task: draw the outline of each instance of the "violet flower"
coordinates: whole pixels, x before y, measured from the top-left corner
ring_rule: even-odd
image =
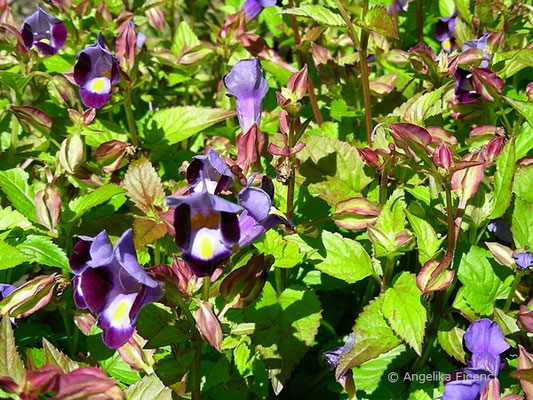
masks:
[[[463,69],[457,68],[457,69],[454,75],[456,83],[455,86],[455,95],[458,101],[464,104],[471,103],[477,100],[480,96],[474,89],[471,81],[472,73]]]
[[[80,94],[82,101],[86,107],[93,108],[101,108],[107,103],[111,96],[112,84],[116,84],[119,80],[119,64],[117,59],[105,46],[102,35],[98,34],[97,42],[88,46],[77,54],[77,61],[74,68],[74,79],[76,83],[80,88]]]
[[[235,182],[232,173],[226,164],[214,150],[210,150],[206,155],[193,157],[193,160],[187,169],[186,174],[187,183],[192,186],[190,190],[192,192],[204,191],[204,186],[208,192],[212,194],[217,194],[229,187]]]
[[[332,372],[336,370],[341,356],[347,353],[354,347],[355,343],[355,338],[352,332],[347,338],[343,346],[329,351],[324,352],[322,357]],[[353,377],[353,373],[350,368],[347,372],[338,379],[338,382],[345,388],[347,379]]]
[[[393,15],[393,6],[397,7],[396,8],[396,12],[399,13],[407,11],[409,5],[409,1],[407,0],[395,0],[394,3],[389,6],[387,11],[389,15]]]
[[[243,209],[235,204],[205,191],[174,197],[167,197],[167,205],[175,210],[174,219],[175,233],[175,244],[182,250],[181,257],[186,262],[197,277],[206,276],[211,276],[218,265],[230,257],[232,252],[231,248],[240,240],[240,230],[237,213]]]
[[[246,18],[249,21],[255,19],[261,12],[264,8],[271,7],[276,5],[276,0],[246,0],[242,7],[244,11]]]
[[[279,210],[273,204],[274,185],[270,179],[264,175],[260,187],[251,187],[254,177],[252,177],[249,181],[247,186],[241,190],[238,196],[239,202],[244,209],[243,213],[239,216],[239,223],[241,235],[239,242],[239,247],[242,248],[252,243],[260,237],[270,229],[279,224],[284,224],[293,230],[294,224]]]
[[[488,68],[489,64],[490,56],[486,51],[486,47],[489,34],[487,33],[478,39],[470,40],[463,44],[462,51],[465,51],[471,49],[475,49],[482,50],[483,54],[483,59],[480,65],[483,68]]]
[[[23,40],[25,45],[28,50],[34,45],[45,55],[55,55],[64,44],[67,36],[67,32],[64,24],[58,19],[47,13],[37,5],[34,13],[25,19],[20,28]]]
[[[519,269],[524,270],[531,267],[533,264],[533,256],[528,252],[516,252],[513,256],[514,259],[516,264]]]
[[[470,358],[467,362],[468,367],[451,373],[445,383],[444,393],[441,400],[478,400],[483,389],[487,386],[491,379],[495,378],[503,367],[504,364],[501,359],[501,354],[508,350],[510,346],[506,341],[501,329],[497,323],[485,318],[472,323],[465,333],[463,340],[466,348],[471,354]]]
[[[243,134],[247,133],[254,123],[259,127],[260,121],[262,101],[269,88],[266,80],[263,76],[261,65],[258,59],[246,59],[238,61],[224,78],[224,82],[228,96],[232,96],[236,98],[236,110],[240,126]]]
[[[6,284],[0,283],[0,300],[2,300],[8,296],[11,292],[13,292],[16,288],[15,286],[10,284]]]
[[[488,225],[487,230],[493,234],[498,240],[507,244],[513,244],[513,236],[509,224],[505,219],[501,218],[496,219],[491,221]]]
[[[435,27],[435,36],[437,40],[441,43],[442,49],[448,53],[456,49],[455,34],[455,20],[457,16],[457,11],[455,11],[453,15],[449,17],[440,18]]]
[[[142,307],[161,298],[163,291],[158,282],[149,276],[138,263],[132,237],[132,229],[127,229],[118,240],[114,248],[105,230],[93,238],[80,235],[80,240],[75,246],[69,260],[70,266],[75,275],[73,283],[75,304],[78,308],[87,309],[98,315],[97,324],[103,330],[102,341],[110,348],[116,349],[128,341],[135,329],[137,315]]]

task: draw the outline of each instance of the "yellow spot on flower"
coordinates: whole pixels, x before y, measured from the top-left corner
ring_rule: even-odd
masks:
[[[213,244],[211,238],[208,236],[203,236],[200,240],[200,257],[203,259],[210,259],[213,255]]]
[[[122,300],[117,306],[114,311],[113,313],[112,320],[113,323],[118,325],[121,324],[128,315],[129,314],[130,306],[127,300]]]
[[[443,43],[442,41],[442,46],[445,51],[450,51],[452,47],[452,45],[450,39],[446,39]]]

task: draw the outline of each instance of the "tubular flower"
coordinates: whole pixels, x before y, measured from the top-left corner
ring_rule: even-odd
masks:
[[[458,68],[454,75],[456,83],[455,88],[455,95],[458,101],[464,104],[472,103],[481,96],[474,90],[471,79],[472,73],[468,71]]]
[[[341,356],[351,351],[355,344],[355,338],[353,334],[350,334],[347,338],[343,346],[330,351],[324,352],[322,356],[332,372],[336,370]],[[346,381],[353,379],[353,373],[350,368],[346,373],[339,378],[338,381],[345,389],[346,387]]]
[[[97,324],[103,331],[102,341],[110,348],[116,349],[126,343],[133,333],[135,328],[137,315],[142,307],[161,298],[163,291],[158,282],[149,276],[138,263],[132,237],[132,229],[128,229],[122,235],[117,242],[114,249],[105,230],[101,232],[94,238],[81,236],[79,241],[75,246],[69,260],[70,266],[75,275],[73,284],[75,305],[79,308],[88,309],[98,315]]]
[[[246,18],[249,21],[255,19],[261,12],[264,8],[271,7],[276,5],[276,0],[246,0],[242,7],[244,11]]]
[[[67,32],[64,24],[58,19],[47,13],[37,5],[34,13],[25,19],[20,28],[23,40],[25,45],[28,50],[34,45],[45,55],[55,55],[64,44],[67,36]]]
[[[226,164],[214,150],[210,150],[206,155],[193,157],[194,159],[187,169],[186,178],[189,185],[191,185],[190,192],[198,192],[203,191],[204,187],[210,194],[217,194],[229,187],[234,183],[233,175]]]
[[[435,27],[435,36],[437,40],[441,43],[442,49],[448,53],[456,49],[455,34],[455,20],[457,16],[457,11],[451,17],[440,18]]]
[[[533,266],[533,257],[530,253],[522,251],[523,252],[516,252],[513,256],[514,260],[519,269],[524,270]]]
[[[245,209],[239,217],[239,223],[241,235],[239,242],[239,249],[252,243],[274,226],[282,223],[293,229],[294,227],[293,223],[280,211],[273,205],[273,200],[274,188],[272,182],[268,177],[264,176],[261,183],[260,187],[252,187],[251,184],[254,178],[251,178],[246,187],[241,190],[238,196],[241,206]]]
[[[501,354],[508,350],[510,346],[506,341],[504,336],[498,324],[485,318],[472,323],[465,333],[464,338],[464,343],[466,348],[471,354],[471,358],[467,362],[467,367],[449,374],[452,378],[445,382],[444,396],[440,400],[477,400],[485,387],[487,386],[491,379],[495,378],[503,367],[503,363],[501,360]]]
[[[12,292],[16,289],[15,285],[7,284],[0,283],[0,300],[4,299],[5,298]]]
[[[236,109],[239,122],[242,132],[242,134],[246,134],[250,129],[254,123],[259,127],[260,121],[262,101],[268,90],[268,84],[262,73],[262,69],[258,58],[246,59],[238,61],[224,78],[224,82],[228,96],[232,96],[236,98]]]
[[[167,197],[167,205],[175,210],[174,216],[175,236],[176,246],[182,250],[181,257],[190,267],[197,277],[206,276],[211,276],[218,265],[230,257],[232,246],[239,242],[240,230],[237,213],[243,209],[235,204],[210,193],[204,191],[183,196]]]
[[[482,36],[478,39],[471,40],[467,41],[463,44],[462,51],[465,51],[471,49],[475,49],[482,50],[484,59],[481,63],[481,68],[487,68],[489,65],[490,55],[486,51],[487,40],[489,35],[488,33]]]
[[[105,48],[103,38],[100,33],[96,43],[88,46],[77,54],[77,61],[74,68],[74,79],[76,83],[80,88],[80,94],[82,101],[86,107],[95,108],[101,108],[107,103],[111,96],[112,84],[118,83],[119,79],[119,64],[117,59],[110,51]]]

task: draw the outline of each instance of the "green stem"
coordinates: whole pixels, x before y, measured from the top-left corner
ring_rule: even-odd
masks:
[[[133,116],[131,98],[131,89],[127,87],[126,92],[126,99],[124,104],[128,127],[128,128],[133,146],[138,147],[139,143],[138,135],[137,134],[135,125],[135,121]]]
[[[191,400],[201,400],[201,350],[202,342],[198,341],[195,345],[195,355],[194,364],[191,372],[192,376],[191,379]]]
[[[395,263],[395,258],[390,256],[388,256],[382,282],[382,292],[384,292],[389,285],[392,277]]]
[[[509,135],[511,135],[513,131],[512,126],[509,121],[505,113],[505,111],[502,105],[501,101],[499,102],[499,106],[502,116],[502,118],[504,122],[504,124]]]
[[[161,261],[161,254],[159,242],[157,239],[154,244],[154,261],[155,265],[159,265]]]
[[[284,289],[282,273],[282,269],[278,267],[276,267],[274,271],[275,275],[276,289],[277,295],[280,296]]]
[[[524,273],[524,271],[518,271],[513,282],[510,292],[506,300],[504,307],[504,311],[506,312],[509,310],[513,300],[515,292],[519,285],[522,277]]]
[[[19,123],[17,117],[14,115],[12,115],[11,122],[11,137],[10,146],[8,150],[7,157],[8,155],[8,162],[11,163],[16,153],[17,143],[18,139]]]
[[[210,293],[210,277],[205,277],[203,278],[202,291],[202,300],[207,301],[208,301]]]

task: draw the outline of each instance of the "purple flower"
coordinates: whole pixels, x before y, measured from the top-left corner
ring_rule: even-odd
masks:
[[[472,323],[465,333],[463,340],[466,348],[471,354],[470,358],[467,362],[468,367],[451,373],[449,377],[445,382],[444,396],[440,400],[477,400],[483,390],[487,385],[491,379],[495,378],[504,365],[501,359],[501,354],[508,350],[510,346],[506,341],[501,329],[497,323],[485,318]]]
[[[259,127],[261,111],[262,101],[269,88],[266,80],[263,76],[261,66],[258,58],[248,59],[238,61],[224,78],[224,82],[228,96],[234,96],[236,99],[236,109],[240,126],[243,134],[247,133],[254,123]]]
[[[6,284],[0,283],[0,300],[2,300],[8,296],[11,292],[13,292],[16,288],[15,286],[10,284]]]
[[[533,264],[533,257],[530,253],[526,252],[522,252],[518,253],[518,252],[513,255],[513,257],[519,269],[523,270],[528,268],[532,266]]]
[[[146,36],[144,33],[140,32],[139,31],[136,35],[136,47],[140,49],[143,47],[146,40]],[[134,30],[135,29],[135,25],[131,20],[129,23],[130,27]]]
[[[449,17],[440,18],[435,27],[435,36],[437,40],[441,43],[442,49],[448,53],[452,51],[456,48],[455,35],[455,20],[457,16],[457,11],[455,11],[453,15]]]
[[[509,224],[504,218],[499,218],[492,221],[487,225],[487,230],[493,234],[498,240],[507,244],[513,244],[513,236]]]
[[[244,10],[246,18],[249,21],[257,17],[261,12],[264,8],[271,7],[276,5],[276,0],[246,0],[241,9]]]
[[[394,3],[397,13],[399,13],[407,11],[409,5],[409,1],[407,0],[395,0]],[[393,14],[393,4],[391,4],[388,8],[388,14],[391,15]]]
[[[161,298],[163,291],[158,282],[149,276],[138,263],[132,237],[132,229],[128,229],[118,240],[114,248],[106,232],[102,231],[94,238],[81,236],[79,241],[75,246],[69,260],[70,266],[75,275],[73,283],[75,304],[78,308],[87,309],[98,315],[97,321],[98,325],[103,331],[102,338],[107,347],[116,349],[126,343],[133,333],[135,328],[137,315],[142,307]]]
[[[327,351],[323,353],[323,357],[326,363],[331,371],[336,371],[341,356],[349,352],[354,347],[355,343],[355,338],[352,332],[347,338],[343,346],[340,347],[333,350]],[[344,388],[347,379],[352,377],[353,373],[350,368],[345,374],[338,379],[338,381]]]
[[[463,69],[457,68],[457,69],[454,75],[456,83],[455,88],[455,95],[458,101],[464,104],[472,103],[477,100],[480,96],[474,89],[471,81],[472,73]]]
[[[483,68],[488,68],[489,64],[490,56],[486,51],[486,47],[489,34],[487,33],[478,39],[468,41],[463,44],[462,51],[465,51],[471,49],[475,49],[482,50],[483,54],[483,60],[480,66]]]
[[[182,250],[181,257],[190,267],[197,277],[206,276],[211,276],[218,265],[230,257],[233,245],[237,244],[240,238],[240,230],[237,213],[243,209],[235,204],[205,191],[174,197],[167,197],[167,205],[175,210],[174,216],[175,240],[177,247]]]
[[[282,223],[294,229],[293,224],[283,213],[273,206],[273,201],[274,187],[271,180],[264,175],[260,187],[252,187],[253,176],[249,181],[247,186],[241,190],[238,196],[241,206],[245,209],[239,217],[239,223],[241,235],[239,242],[239,247],[242,248],[252,243],[269,230],[275,226]]]
[[[105,44],[102,35],[98,34],[97,42],[88,46],[77,54],[77,61],[74,68],[74,79],[76,83],[80,88],[80,95],[83,102],[86,107],[95,108],[101,108],[107,103],[111,96],[111,85],[119,82],[119,64],[117,58],[105,48]]]
[[[34,45],[45,55],[55,55],[64,44],[67,36],[67,32],[64,24],[58,19],[47,13],[37,5],[34,13],[25,19],[21,26],[21,32],[24,43],[28,50]]]
[[[217,194],[231,186],[234,182],[233,175],[226,164],[215,151],[211,150],[206,155],[193,157],[194,159],[187,169],[186,178],[189,185],[191,185],[191,192],[199,191],[203,191],[205,187],[208,192],[212,194]]]

